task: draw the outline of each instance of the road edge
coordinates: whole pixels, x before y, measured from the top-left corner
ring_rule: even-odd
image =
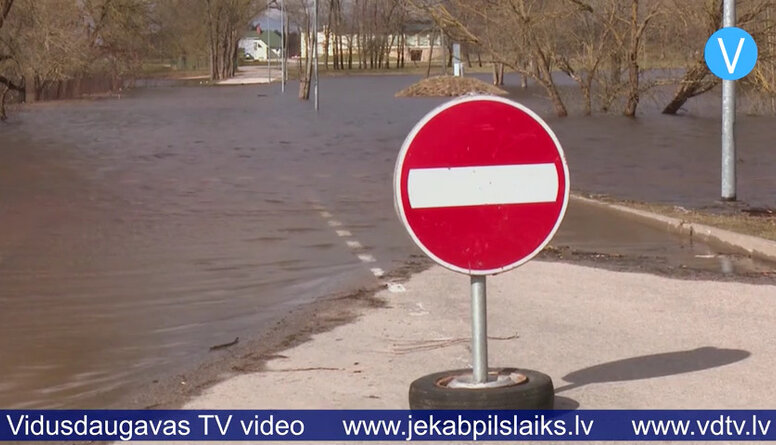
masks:
[[[695,223],[672,217],[626,206],[593,199],[572,192],[570,199],[582,203],[612,210],[629,217],[637,219],[653,227],[665,230],[692,238],[696,237],[706,243],[726,247],[758,259],[772,262],[776,262],[776,241],[769,240],[702,224]]]

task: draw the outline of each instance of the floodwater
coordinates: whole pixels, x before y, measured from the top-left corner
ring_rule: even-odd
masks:
[[[406,76],[323,78],[320,114],[295,98],[296,84],[281,96],[278,85],[235,87],[166,87],[139,89],[119,99],[39,105],[18,113],[0,130],[0,408],[86,408],[127,406],[130,391],[205,359],[210,346],[259,335],[292,307],[324,295],[376,284],[370,268],[395,269],[416,251],[393,214],[391,182],[395,158],[406,133],[441,99],[394,99],[392,94],[418,79]],[[617,117],[549,119],[566,150],[575,190],[702,207],[715,204],[718,170],[717,118],[700,115],[675,118],[651,116],[634,121]],[[595,252],[631,254],[648,261],[657,258],[707,270],[721,270],[718,262],[698,259],[716,251],[705,245],[685,246],[680,238],[601,212],[573,205],[555,243]],[[774,131],[771,118],[744,118],[741,123],[741,198],[760,205],[775,206],[774,156],[769,154]],[[348,229],[375,261],[366,265],[335,232]],[[547,106],[537,90],[517,91],[516,99],[546,114]],[[770,270],[770,266],[735,257],[725,272]]]

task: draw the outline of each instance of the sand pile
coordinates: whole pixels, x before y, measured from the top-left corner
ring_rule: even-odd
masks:
[[[465,77],[443,76],[437,76],[424,79],[396,93],[396,97],[448,97],[459,96],[471,93],[502,95],[508,94],[507,92],[497,87],[474,78]]]

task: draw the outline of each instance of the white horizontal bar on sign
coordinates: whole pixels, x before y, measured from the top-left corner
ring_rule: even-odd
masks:
[[[449,168],[431,168],[411,169],[408,178],[408,195],[411,208],[415,209],[482,205],[519,204],[552,202],[556,200],[559,186],[557,170],[555,164],[531,164],[484,166],[473,166]]]

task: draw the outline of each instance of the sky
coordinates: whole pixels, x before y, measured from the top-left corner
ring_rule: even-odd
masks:
[[[261,26],[262,30],[270,29],[271,30],[281,30],[281,26],[280,11],[276,9],[270,9],[258,17],[254,21],[254,26],[257,22]]]

